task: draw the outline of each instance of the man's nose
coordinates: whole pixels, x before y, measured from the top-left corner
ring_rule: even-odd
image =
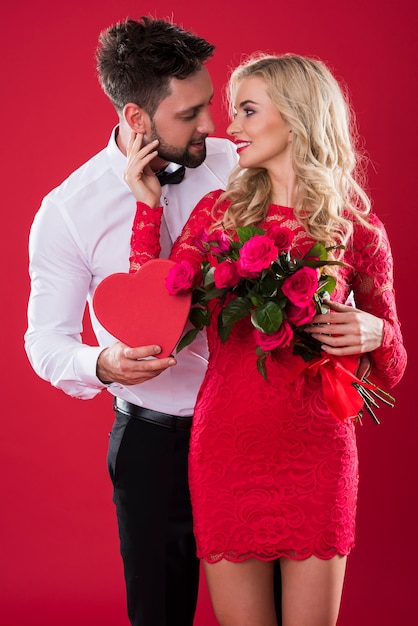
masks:
[[[214,133],[215,129],[215,124],[213,120],[212,116],[209,110],[206,110],[202,115],[197,128],[198,132],[202,134],[210,134]]]

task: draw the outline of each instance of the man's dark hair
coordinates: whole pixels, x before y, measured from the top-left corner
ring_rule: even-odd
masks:
[[[127,102],[132,102],[141,107],[152,117],[160,102],[170,95],[170,78],[184,79],[196,73],[213,54],[214,46],[205,40],[194,35],[167,21],[142,16],[139,21],[128,19],[124,22],[120,22],[101,32],[96,55],[99,79],[103,89],[120,115]]]

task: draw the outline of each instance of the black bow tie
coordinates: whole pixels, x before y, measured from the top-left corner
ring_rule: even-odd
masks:
[[[161,186],[168,184],[176,184],[180,183],[183,179],[185,174],[185,166],[181,166],[173,172],[166,172],[165,170],[161,170],[158,172],[156,174]]]

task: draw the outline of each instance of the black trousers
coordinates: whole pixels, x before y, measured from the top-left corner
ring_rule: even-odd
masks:
[[[128,613],[132,626],[192,626],[197,600],[199,577],[199,562],[196,555],[188,481],[188,453],[190,432],[186,430],[173,430],[128,416],[116,410],[114,423],[110,437],[108,456],[108,466],[114,489],[114,502],[116,507],[127,594]],[[280,623],[280,571],[277,563],[277,575],[275,579],[276,604]]]

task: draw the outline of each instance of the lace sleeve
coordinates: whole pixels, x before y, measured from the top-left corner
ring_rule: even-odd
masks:
[[[209,229],[211,225],[225,210],[225,206],[220,204],[217,208],[215,216],[214,213],[214,205],[222,190],[217,190],[208,194],[201,199],[192,212],[180,235],[174,244],[172,250],[170,257],[173,260],[180,262],[187,259],[196,269],[196,273],[200,272],[201,263],[204,259],[206,255],[199,245],[201,232]]]
[[[199,246],[199,234],[209,228],[213,221],[219,217],[226,208],[220,204],[214,217],[213,212],[213,207],[222,190],[218,190],[208,194],[199,201],[185,225],[182,232],[173,246],[170,258],[178,262],[188,260],[196,268],[196,275],[200,270],[201,263],[205,257],[205,253]],[[152,208],[142,202],[137,202],[137,209],[132,228],[130,260],[130,273],[137,271],[141,265],[153,258],[158,258],[161,251],[159,235],[163,211],[162,207]]]
[[[407,357],[403,342],[400,324],[397,314],[393,281],[393,260],[389,241],[384,226],[377,217],[372,215],[371,222],[378,232],[374,232],[363,227],[357,227],[355,231],[352,264],[355,271],[353,282],[356,306],[384,320],[384,335],[382,345],[371,353],[372,363],[372,370],[370,378],[383,387],[390,388],[397,384],[403,375],[406,365]]]
[[[137,271],[141,265],[152,258],[158,258],[161,252],[160,241],[160,231],[163,208],[161,207],[152,208],[142,202],[137,202],[137,208],[132,228],[130,256],[129,258],[130,264],[129,272],[133,273]]]

